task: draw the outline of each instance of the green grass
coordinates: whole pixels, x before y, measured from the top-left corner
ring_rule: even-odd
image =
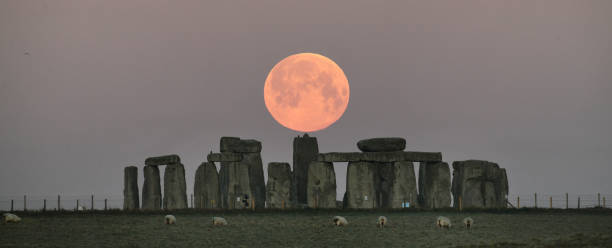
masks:
[[[478,211],[468,210],[460,213],[451,209],[439,211],[355,211],[327,210],[275,211],[214,211],[204,212],[192,210],[169,212],[145,212],[101,211],[76,213],[70,212],[37,212],[17,213],[24,221],[16,224],[0,224],[0,246],[5,247],[457,247],[578,247],[582,246],[601,247],[612,247],[612,211],[603,209],[565,210],[535,210],[531,209]],[[454,225],[450,230],[439,230],[435,225],[435,218],[440,215],[449,217]],[[348,219],[349,225],[345,227],[332,227],[331,218],[335,215],[342,215]],[[376,228],[375,221],[380,214],[389,217],[390,225],[384,229]],[[222,216],[228,220],[229,226],[212,227],[211,216]],[[168,213],[174,214],[177,219],[177,225],[163,225],[163,216]],[[471,230],[465,230],[460,221],[467,216],[473,217],[475,224]]]

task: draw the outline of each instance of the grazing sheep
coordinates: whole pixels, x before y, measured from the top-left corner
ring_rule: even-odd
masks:
[[[213,217],[212,219],[214,227],[215,226],[221,226],[228,225],[228,223],[224,218],[220,217]]]
[[[467,217],[463,219],[463,222],[466,228],[470,229],[474,222],[474,221],[471,217]]]
[[[377,226],[381,228],[385,228],[383,227],[388,223],[388,219],[384,216],[379,216],[377,222]]]
[[[86,207],[79,205],[77,208],[78,211],[85,211],[86,209]]]
[[[440,215],[437,219],[436,224],[439,228],[451,228],[451,222],[449,218],[441,216]]]
[[[176,224],[176,217],[172,215],[166,215],[165,218],[165,224]]]
[[[8,213],[4,213],[3,215],[5,223],[11,223],[9,222],[16,223],[17,223],[21,221],[21,218],[14,214]]]
[[[348,225],[348,222],[344,217],[340,216],[335,216],[334,215],[333,220],[334,225],[339,226],[344,226]]]

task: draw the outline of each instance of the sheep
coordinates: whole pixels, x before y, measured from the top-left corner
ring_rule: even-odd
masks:
[[[439,228],[451,228],[451,222],[449,218],[441,216],[440,215],[437,219],[436,224]]]
[[[471,217],[467,217],[463,219],[463,222],[466,228],[470,229],[474,222],[474,221]]]
[[[14,214],[8,213],[4,213],[3,215],[5,223],[17,223],[21,221],[21,218]]]
[[[377,226],[381,228],[385,228],[383,227],[388,223],[388,219],[384,216],[379,216],[377,220]]]
[[[77,208],[78,211],[85,211],[86,209],[86,207],[79,205]]]
[[[348,225],[348,222],[344,217],[340,216],[335,216],[334,215],[333,220],[334,225],[339,226],[344,226]]]
[[[212,217],[212,222],[214,226],[221,226],[228,225],[228,223],[224,218],[220,217]]]
[[[166,215],[164,219],[165,219],[165,224],[176,224],[176,217],[172,215]]]

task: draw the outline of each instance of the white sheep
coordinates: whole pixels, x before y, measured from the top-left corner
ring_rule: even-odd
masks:
[[[470,229],[474,222],[474,221],[471,217],[467,217],[463,219],[463,222],[466,228]]]
[[[436,224],[439,228],[451,228],[451,222],[449,218],[441,216],[440,215],[437,219]]]
[[[172,215],[167,215],[163,218],[165,219],[165,224],[176,224],[176,217]]]
[[[79,205],[77,208],[78,211],[85,211],[86,209],[86,207]]]
[[[377,220],[377,226],[381,228],[385,228],[383,227],[388,223],[388,219],[384,216],[379,216]]]
[[[335,216],[334,215],[333,220],[334,225],[339,226],[344,226],[348,225],[348,222],[344,217],[340,216]]]
[[[228,223],[224,218],[220,217],[212,217],[212,222],[214,226],[221,226],[228,225]]]
[[[5,223],[11,223],[9,222],[16,223],[17,223],[21,221],[21,218],[14,214],[8,213],[4,213],[3,215]]]

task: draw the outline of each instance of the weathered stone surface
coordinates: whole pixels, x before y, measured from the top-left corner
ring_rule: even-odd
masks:
[[[344,202],[343,207],[348,208],[362,209],[365,208],[376,208],[378,205],[378,201],[379,179],[378,167],[382,165],[370,162],[349,162],[347,169],[346,190],[345,196],[343,200]]]
[[[249,172],[249,179],[250,187],[252,194],[252,198],[255,204],[255,208],[265,208],[266,193],[262,159],[260,153],[259,152],[255,153],[243,153],[243,159],[240,163],[248,166]]]
[[[163,205],[165,209],[183,209],[188,207],[187,203],[187,199],[185,177],[185,172],[184,167],[180,162],[175,164],[168,164],[165,169],[164,174],[164,190]]]
[[[268,179],[266,187],[266,196],[268,208],[286,208],[290,207],[291,188],[292,184],[292,176],[291,169],[289,163],[282,163],[272,162],[268,164]]]
[[[367,152],[384,152],[403,151],[406,147],[406,141],[404,138],[392,137],[387,138],[376,138],[360,140],[357,144],[360,151]]]
[[[211,153],[207,155],[207,158],[208,162],[238,162],[243,160],[243,158],[242,154],[238,153],[229,153],[225,152],[227,153]]]
[[[451,200],[450,189],[451,184],[450,177],[450,169],[447,163],[443,162],[438,162],[436,163],[421,163],[419,169],[419,203],[421,207],[428,208],[441,208],[450,207]]]
[[[417,182],[416,177],[414,171],[414,166],[412,162],[406,161],[402,161],[398,162],[394,162],[392,165],[393,171],[393,183],[391,187],[389,206],[391,208],[401,208],[403,203],[409,203],[411,207],[418,207],[417,195]]]
[[[405,161],[389,163],[371,162],[365,162],[349,162],[347,170],[347,192],[345,196],[345,200],[344,207],[349,208],[401,208],[403,202],[410,202],[412,206],[416,206],[415,201],[417,199],[416,180],[412,162]]]
[[[171,155],[167,155],[154,157],[150,157],[145,160],[145,165],[153,165],[151,166],[166,165],[180,163],[180,157],[177,155],[173,154]]]
[[[413,162],[438,162],[442,160],[442,155],[438,152],[407,152],[400,151],[396,152],[343,152],[321,153],[317,156],[317,161],[324,162],[355,162],[359,161],[384,162],[410,161]]]
[[[453,176],[452,189],[455,208],[459,206],[459,198],[461,195],[463,208],[505,208],[507,204],[508,185],[506,171],[497,164],[491,162],[479,160],[468,160],[464,161],[455,161],[453,164]]]
[[[243,164],[240,162],[222,162],[219,174],[219,182],[221,197],[221,207],[227,209],[239,209],[251,206],[250,205],[253,194],[250,187],[249,172],[249,168],[247,164]],[[246,205],[242,200],[247,200]]]
[[[249,139],[247,140],[236,137],[221,137],[220,144],[220,152],[247,153],[257,153],[261,152],[262,146],[260,141]]]
[[[149,210],[156,210],[161,208],[162,198],[161,192],[160,175],[159,168],[156,166],[146,165],[143,170],[144,178],[142,198],[142,208]]]
[[[194,204],[196,208],[218,208],[220,205],[220,198],[219,181],[217,169],[214,163],[210,162],[204,162],[197,168],[195,177],[194,190]]]
[[[307,134],[304,134],[303,137],[299,137],[294,138],[293,143],[293,186],[292,190],[293,194],[292,199],[296,201],[299,204],[307,204],[307,185],[308,167],[311,162],[316,160],[319,152],[317,138],[315,137],[311,137]]]
[[[220,179],[220,187],[222,208],[241,208],[250,207],[254,203],[256,208],[264,208],[266,196],[263,165],[260,153],[261,149],[261,142],[254,140],[245,140],[234,137],[222,137],[220,141],[221,153],[239,153],[243,159],[239,162],[221,162]]]
[[[309,207],[314,208],[336,208],[336,178],[333,164],[329,162],[311,162],[308,169],[307,194],[307,202]]]
[[[124,190],[123,192],[124,196],[124,200],[123,209],[126,210],[138,209],[140,206],[139,200],[138,183],[137,181],[138,177],[138,168],[135,166],[128,166],[124,168]]]

